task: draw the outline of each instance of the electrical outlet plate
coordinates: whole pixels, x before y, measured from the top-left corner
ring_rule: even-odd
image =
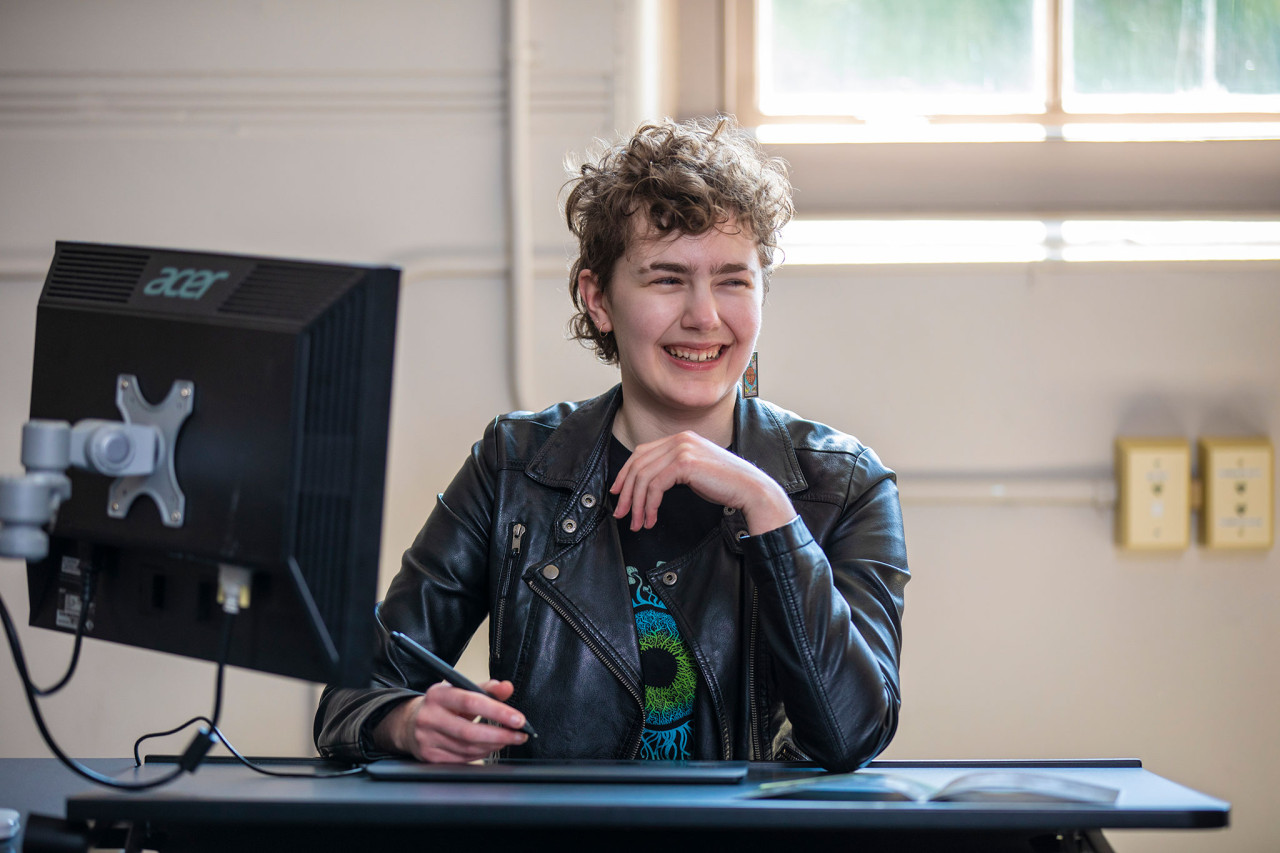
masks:
[[[1115,445],[1116,457],[1115,466],[1118,488],[1116,540],[1121,547],[1136,551],[1162,551],[1185,550],[1190,544],[1191,453],[1189,441],[1177,438],[1117,438]]]
[[[1199,440],[1199,464],[1204,496],[1199,528],[1201,542],[1206,548],[1240,550],[1269,550],[1274,545],[1274,523],[1273,448],[1268,438],[1244,438],[1210,437]]]

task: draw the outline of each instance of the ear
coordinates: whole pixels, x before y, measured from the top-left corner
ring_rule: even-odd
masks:
[[[606,296],[595,273],[588,269],[584,269],[579,273],[578,284],[588,314],[600,332],[605,333],[612,331],[613,326],[609,312]]]

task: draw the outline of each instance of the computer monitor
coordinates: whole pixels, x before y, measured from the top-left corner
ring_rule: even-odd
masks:
[[[270,673],[347,686],[368,685],[371,668],[399,271],[389,268],[126,246],[59,242],[38,304],[30,417],[71,422],[93,419],[156,422],[170,447],[173,471],[149,478],[117,478],[71,469],[72,495],[58,508],[46,559],[28,563],[30,625],[73,632],[79,622],[82,566],[93,566],[96,587],[83,623],[86,637],[217,661],[224,616],[217,599],[221,567],[250,571],[248,606],[235,618],[227,663]]]

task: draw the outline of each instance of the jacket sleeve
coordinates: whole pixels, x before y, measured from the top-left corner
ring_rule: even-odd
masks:
[[[401,567],[376,611],[376,633],[372,682],[369,688],[353,689],[326,688],[322,693],[314,723],[314,740],[321,755],[355,761],[384,757],[372,744],[372,729],[397,705],[421,693],[439,678],[390,644],[391,631],[403,632],[451,663],[456,663],[470,638],[488,613],[488,572],[496,463],[495,421],[486,432],[445,492],[437,496],[436,505],[410,548],[404,554]]]
[[[849,771],[866,764],[887,746],[896,729],[900,704],[899,667],[904,586],[909,574],[895,475],[864,447],[856,457],[845,496],[834,519],[827,523],[801,506],[800,515],[788,525],[744,541],[745,562],[758,590],[760,624],[772,664],[774,677],[797,748],[831,771]],[[811,516],[823,540],[816,541],[805,516]]]

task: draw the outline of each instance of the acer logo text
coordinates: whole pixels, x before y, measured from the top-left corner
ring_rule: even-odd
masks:
[[[230,271],[222,271],[187,269],[180,270],[175,267],[164,267],[159,276],[146,284],[143,291],[145,295],[197,300],[203,297],[214,283],[228,279],[230,275]]]

